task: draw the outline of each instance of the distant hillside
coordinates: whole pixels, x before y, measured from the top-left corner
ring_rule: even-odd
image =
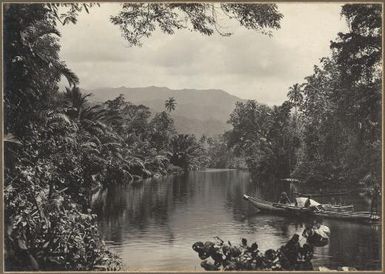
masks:
[[[87,91],[93,94],[90,100],[101,102],[111,99],[123,94],[127,100],[135,104],[142,104],[147,106],[155,112],[159,112],[164,110],[164,101],[170,97],[174,97],[177,103],[175,111],[171,114],[174,119],[177,130],[182,133],[193,133],[199,136],[203,134],[210,136],[221,134],[232,127],[226,123],[230,114],[234,108],[237,101],[243,101],[243,100],[224,91],[215,89],[207,90],[184,89],[180,90],[172,90],[165,87],[160,87],[150,86],[152,87],[134,88],[121,87],[117,88],[103,88]]]

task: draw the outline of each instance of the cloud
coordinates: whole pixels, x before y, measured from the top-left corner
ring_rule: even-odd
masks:
[[[185,30],[178,31],[172,36],[156,31],[150,38],[143,40],[143,47],[129,47],[121,35],[119,28],[109,22],[109,17],[119,11],[121,5],[103,3],[100,8],[93,8],[90,13],[81,15],[76,25],[61,27],[62,57],[73,70],[79,75],[82,87],[87,89],[110,86],[115,87],[124,85],[133,87],[154,85],[172,88],[220,88],[242,98],[253,99],[270,104],[279,104],[285,100],[288,87],[302,80],[312,72],[313,66],[318,63],[320,58],[328,55],[330,40],[333,40],[338,32],[346,30],[346,24],[340,17],[340,4],[326,3],[322,4],[316,3],[299,4],[295,3],[279,4],[279,9],[284,15],[280,30],[275,31],[272,38],[253,31],[244,29],[234,22],[224,22],[234,34],[230,37],[215,35],[209,37]]]

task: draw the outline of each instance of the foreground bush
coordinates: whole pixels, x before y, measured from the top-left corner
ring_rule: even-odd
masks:
[[[107,250],[99,235],[95,215],[91,212],[89,199],[92,188],[96,185],[85,175],[90,172],[83,163],[85,158],[85,150],[79,150],[77,125],[61,115],[48,115],[43,119],[31,125],[32,134],[19,139],[8,139],[5,144],[6,155],[5,184],[4,194],[5,204],[5,261],[7,270],[90,270],[102,267],[103,269],[118,270],[121,264],[119,259]]]
[[[248,270],[314,270],[311,261],[313,257],[313,247],[306,242],[302,247],[299,242],[299,235],[295,234],[287,243],[276,250],[270,248],[264,252],[260,251],[257,243],[253,243],[249,246],[246,239],[242,239],[241,245],[232,245],[229,241],[227,245],[224,241],[217,237],[215,242],[208,241],[204,243],[198,241],[192,246],[193,250],[197,252],[200,259],[202,259],[201,266],[206,270],[223,270],[227,271]]]

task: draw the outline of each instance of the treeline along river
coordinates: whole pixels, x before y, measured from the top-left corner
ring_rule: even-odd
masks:
[[[209,170],[192,172],[183,175],[163,177],[125,186],[119,186],[105,190],[94,203],[100,217],[99,225],[107,245],[123,259],[124,269],[145,271],[192,270],[201,271],[200,260],[191,247],[194,242],[212,240],[214,236],[218,236],[224,240],[239,243],[242,237],[247,238],[249,242],[256,241],[262,251],[271,248],[277,249],[288,241],[294,233],[302,233],[305,225],[301,220],[259,213],[241,197],[246,193],[270,200],[276,200],[285,186],[277,184],[259,184],[251,181],[248,171],[207,169]],[[365,270],[381,268],[381,226],[333,220],[323,221],[331,230],[330,242],[326,247],[315,248],[314,266],[325,266],[333,268],[340,266],[350,266]],[[347,203],[354,203],[356,210],[368,210],[369,205],[363,198],[358,196],[340,197],[341,201]]]

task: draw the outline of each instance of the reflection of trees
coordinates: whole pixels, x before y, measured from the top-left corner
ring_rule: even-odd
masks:
[[[182,175],[180,176],[169,176],[159,179],[153,179],[125,186],[113,186],[103,191],[93,209],[99,213],[100,219],[99,225],[101,228],[105,237],[118,242],[122,241],[123,234],[135,231],[143,231],[148,230],[150,226],[156,227],[159,233],[167,234],[171,241],[174,237],[170,227],[168,226],[169,214],[175,210],[176,206],[185,204],[188,198],[191,198],[194,193],[191,182],[194,178],[189,175]]]
[[[255,189],[254,185],[250,183],[250,176],[248,172],[242,171],[238,171],[229,173],[223,182],[225,185],[224,189],[225,191],[225,206],[227,210],[231,210],[233,213],[233,217],[236,221],[241,222],[244,220],[244,216],[248,211],[249,204],[242,198],[244,194],[255,194]]]
[[[158,227],[159,233],[164,233],[168,235],[172,238],[172,229],[168,225],[170,216],[178,209],[185,207],[189,203],[193,202],[200,206],[205,203],[208,210],[217,204],[226,197],[225,204],[228,209],[233,211],[233,217],[238,220],[248,206],[242,199],[243,193],[250,193],[254,187],[249,185],[249,176],[247,172],[241,171],[237,171],[225,172],[222,171],[218,172],[192,172],[188,174],[177,176],[170,176],[159,179],[148,180],[140,183],[123,186],[115,186],[105,190],[99,197],[99,201],[95,206],[95,211],[99,212],[100,220],[100,226],[106,238],[113,238],[114,241],[120,242],[125,233],[137,234],[138,231],[145,231],[154,227]],[[201,210],[199,207],[195,210]]]
[[[182,203],[182,204],[186,202],[188,198],[191,198],[194,194],[195,193],[194,189],[192,185],[194,181],[194,174],[196,173],[191,173],[189,174],[185,174],[178,176],[176,176],[172,177],[172,188],[173,198],[171,202],[172,202],[174,206],[176,203]]]
[[[100,225],[104,235],[108,238],[111,236],[116,241],[120,242],[124,236],[123,234],[131,230],[144,230],[152,223],[156,223],[163,228],[167,222],[169,208],[170,204],[168,200],[172,191],[169,183],[159,184],[156,182],[145,182],[140,184],[134,184],[127,186],[117,186],[111,187],[105,190],[105,197],[100,203],[96,209],[100,211],[99,216],[101,216]]]

